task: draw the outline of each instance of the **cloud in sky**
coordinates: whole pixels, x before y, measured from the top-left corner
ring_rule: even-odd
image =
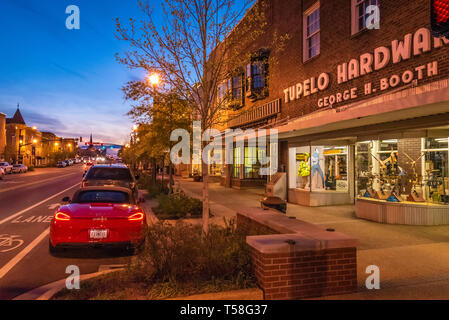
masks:
[[[68,0],[4,0],[0,13],[0,29],[9,31],[2,34],[0,56],[0,110],[11,118],[19,102],[27,125],[36,125],[40,131],[50,131],[65,137],[87,137],[91,134],[105,142],[122,144],[128,140],[132,125],[131,121],[126,115],[130,108],[130,104],[124,101],[121,88],[127,81],[140,79],[142,73],[131,71],[116,62],[115,53],[125,50],[127,45],[118,41],[114,36],[115,30],[114,18],[118,17],[124,19],[137,16],[138,11],[136,1],[108,0],[78,0],[74,3]],[[77,4],[81,12],[81,30],[66,30],[65,25],[66,14],[65,9],[69,4]]]

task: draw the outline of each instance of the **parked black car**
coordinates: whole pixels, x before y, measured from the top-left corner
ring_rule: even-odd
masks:
[[[134,195],[137,200],[138,198],[138,193],[137,182],[138,176],[135,176],[132,172],[127,166],[120,164],[110,164],[108,165],[97,165],[91,166],[87,172],[84,176],[82,182],[82,187],[93,186],[116,186],[128,188],[132,190]]]

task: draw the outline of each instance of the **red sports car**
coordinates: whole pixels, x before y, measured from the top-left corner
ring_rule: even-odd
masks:
[[[52,219],[50,229],[49,251],[54,254],[57,249],[84,246],[100,247],[119,246],[133,248],[144,242],[146,227],[146,216],[144,212],[139,206],[130,189],[119,187],[97,187],[84,187],[75,192],[72,201],[67,197],[62,200],[68,203],[59,208]]]

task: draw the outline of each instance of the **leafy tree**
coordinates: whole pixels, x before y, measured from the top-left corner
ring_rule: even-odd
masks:
[[[125,97],[137,102],[128,114],[135,122],[139,124],[136,140],[132,143],[135,160],[154,159],[161,158],[163,166],[167,159],[169,163],[169,192],[172,193],[172,182],[173,165],[169,161],[169,151],[173,144],[170,140],[170,135],[172,131],[179,128],[188,130],[190,123],[190,114],[187,101],[182,99],[176,92],[153,92],[152,95],[154,97],[152,105],[148,99],[147,87],[139,81],[130,82],[124,87]],[[131,159],[130,149],[127,149],[125,156]]]
[[[260,0],[254,5],[255,0],[162,0],[162,19],[156,21],[163,21],[159,26],[156,22],[154,9],[149,0],[136,0],[145,17],[141,22],[130,19],[128,26],[116,19],[117,38],[129,43],[130,49],[122,55],[117,55],[118,61],[133,69],[143,69],[149,72],[159,72],[165,86],[175,91],[187,101],[193,118],[200,121],[203,132],[223,123],[227,110],[226,99],[217,100],[218,85],[230,75],[228,73],[236,68],[244,66],[248,62],[251,50],[256,50],[261,48],[252,48],[255,40],[263,36],[264,42],[272,48],[279,45],[278,36],[274,34],[267,37],[266,32],[267,21],[265,14],[269,9],[266,1]],[[203,232],[207,235],[209,226],[209,204],[208,171],[207,163],[202,162],[203,186]],[[244,13],[248,13],[244,21],[238,24]],[[147,86],[142,91],[152,90]],[[203,141],[202,148],[206,145]]]

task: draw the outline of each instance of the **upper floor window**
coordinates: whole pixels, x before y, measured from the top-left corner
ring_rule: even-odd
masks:
[[[369,14],[370,14],[367,10],[368,7],[373,5],[379,7],[380,3],[380,0],[351,0],[352,4],[351,5],[352,9],[351,30],[353,35],[367,28],[367,19]]]
[[[255,89],[260,89],[264,87],[264,81],[263,62],[261,61],[256,61],[258,62],[254,62],[251,66],[252,70],[251,75],[252,73],[253,87]]]
[[[242,99],[243,85],[242,78],[244,78],[240,75],[238,76],[234,76],[232,79],[232,98],[235,99]]]
[[[303,61],[305,61],[319,55],[320,51],[320,4],[318,1],[317,3],[304,12],[303,20],[304,24],[303,55]]]
[[[224,98],[226,90],[226,84],[227,83],[223,82],[218,86],[218,98],[220,102],[223,98]]]
[[[264,99],[268,94],[268,67],[269,49],[261,49],[252,54],[251,61],[247,66],[246,73],[246,97],[253,101]]]
[[[231,89],[231,79],[228,79],[224,81],[218,86],[218,98],[219,102],[223,101],[228,95],[228,93]]]

